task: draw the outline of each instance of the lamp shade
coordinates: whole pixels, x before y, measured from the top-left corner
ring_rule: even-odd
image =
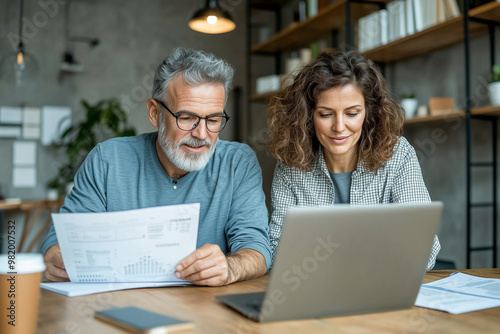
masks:
[[[11,52],[4,56],[0,63],[0,76],[3,80],[16,86],[27,88],[36,86],[36,81],[39,70],[39,65],[35,58],[29,53],[21,50]]]
[[[206,8],[200,10],[195,13],[191,19],[188,24],[191,29],[204,33],[212,34],[216,34],[228,32],[234,30],[236,26],[229,13],[228,13],[217,6],[216,2],[212,1],[209,1]]]

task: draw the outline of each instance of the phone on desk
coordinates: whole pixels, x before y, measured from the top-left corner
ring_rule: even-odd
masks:
[[[95,318],[121,327],[135,333],[159,334],[174,333],[178,333],[190,331],[194,328],[194,324],[191,322],[171,317],[136,307],[125,307],[121,308],[114,308],[95,312]]]

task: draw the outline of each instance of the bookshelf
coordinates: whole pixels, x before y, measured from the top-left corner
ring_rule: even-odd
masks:
[[[471,39],[491,33],[492,25],[500,26],[500,1],[493,1],[474,8],[456,17],[437,24],[423,30],[391,42],[362,52],[370,59],[381,64],[389,64],[425,55],[453,45],[464,44],[466,63],[463,70],[467,73],[463,99],[470,95],[470,66],[472,50],[469,43]],[[412,118],[405,121],[405,126],[418,127],[424,127],[456,119],[463,119],[466,125],[466,145],[465,149],[467,167],[466,198],[467,215],[466,219],[467,229],[467,267],[471,266],[469,259],[471,251],[477,250],[481,251],[492,250],[496,253],[496,237],[493,237],[493,246],[473,248],[470,241],[471,229],[471,208],[478,206],[471,202],[471,170],[476,166],[483,168],[487,165],[493,167],[493,201],[487,205],[493,207],[493,226],[497,225],[496,204],[496,176],[497,172],[496,157],[496,127],[497,119],[500,115],[500,106],[485,106],[446,114]],[[357,0],[335,0],[316,15],[298,23],[294,23],[278,31],[266,40],[249,47],[249,54],[274,54],[296,50],[320,39],[335,31],[346,30],[346,36],[350,36],[350,28],[348,24],[378,9],[379,3],[387,3],[391,0],[369,0],[362,3],[356,3]],[[483,163],[475,163],[471,161],[472,142],[471,137],[472,119],[487,120],[492,126],[492,162],[487,164]],[[270,92],[263,94],[249,95],[249,102],[266,102],[277,92]],[[488,62],[488,55],[474,55],[483,61]],[[346,21],[346,13],[350,13],[351,19]],[[494,226],[492,235],[498,235]],[[465,8],[468,8],[468,0],[465,0]],[[494,60],[494,47],[491,55]],[[493,258],[496,267],[496,254]],[[348,47],[350,38],[346,37]],[[465,105],[470,105],[469,100]]]
[[[390,63],[427,54],[434,51],[453,45],[464,42],[464,14],[457,17],[438,24],[416,33],[364,52],[369,59],[381,63]],[[343,28],[346,23],[345,17],[347,0],[337,0],[326,7],[315,16],[298,23],[293,24],[279,31],[268,39],[251,47],[250,52],[254,54],[272,54],[297,49],[321,38],[335,30]],[[487,20],[500,20],[500,2],[491,2],[469,10],[469,17]],[[351,14],[353,18],[358,18],[368,14],[376,8],[370,4],[359,4],[351,3]],[[489,33],[486,25],[475,22],[470,22],[469,27],[470,38],[474,38]],[[500,116],[500,107],[484,107],[471,110],[471,115],[477,115]],[[439,120],[441,116],[427,116],[406,120],[406,124],[416,124]],[[277,92],[270,92],[263,94],[254,94],[249,97],[250,101],[267,101]],[[375,4],[378,0],[367,0]],[[280,1],[281,5],[287,1]]]

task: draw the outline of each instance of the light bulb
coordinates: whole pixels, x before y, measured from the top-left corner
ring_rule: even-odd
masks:
[[[6,55],[0,62],[0,79],[3,81],[12,83],[16,87],[30,90],[35,88],[37,76],[38,78],[39,67],[37,62],[31,54],[18,50]]]
[[[216,16],[211,15],[207,17],[207,23],[212,24],[216,24],[218,19],[217,18]]]
[[[21,51],[19,51],[17,55],[17,63],[18,65],[22,65],[24,63],[24,59],[23,52]]]

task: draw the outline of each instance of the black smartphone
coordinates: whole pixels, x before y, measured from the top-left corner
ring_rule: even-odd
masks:
[[[130,306],[132,307],[114,308],[95,312],[95,318],[102,320],[128,330],[135,333],[161,334],[168,333],[178,333],[190,331],[194,328],[194,324],[191,322],[171,317],[136,307]]]

